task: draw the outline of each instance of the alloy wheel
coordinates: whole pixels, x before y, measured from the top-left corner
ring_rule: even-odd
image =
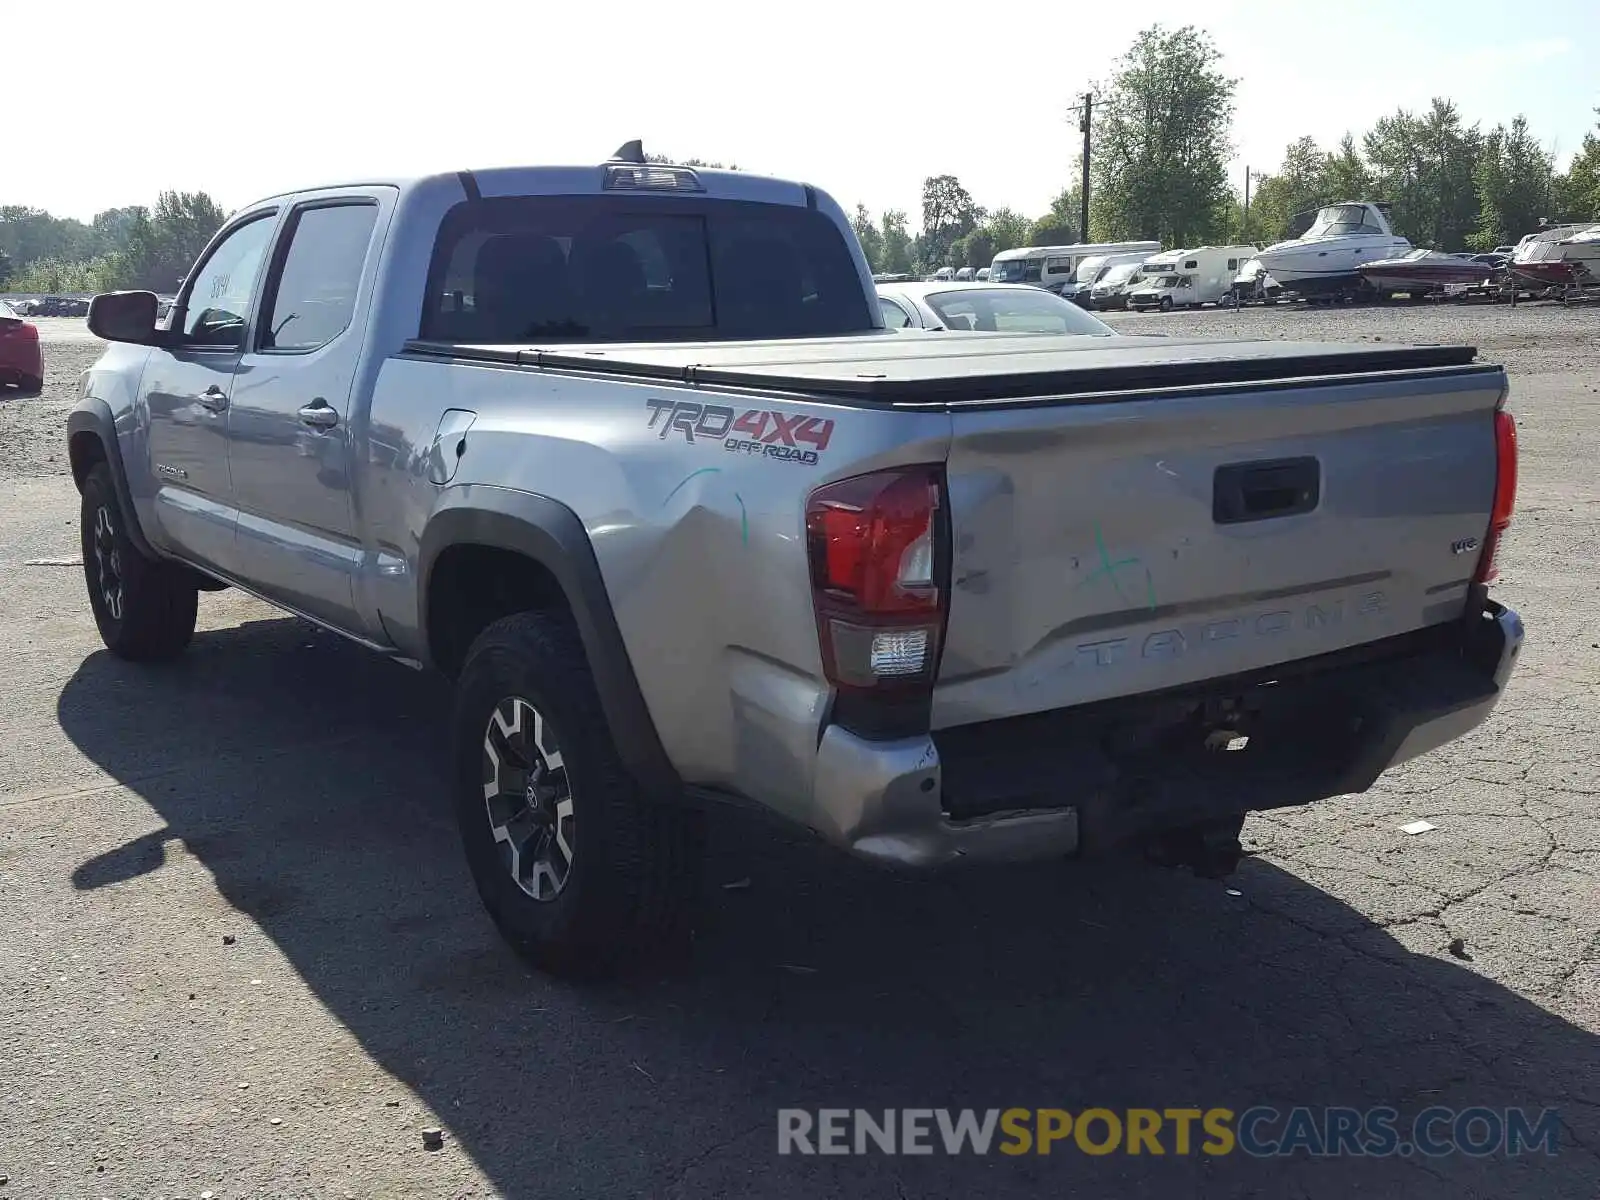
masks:
[[[121,621],[123,613],[123,582],[121,570],[120,552],[117,546],[113,517],[107,505],[99,505],[96,510],[94,526],[93,551],[95,557],[97,581],[102,601],[109,616],[114,620]]]
[[[490,714],[483,738],[484,764],[483,791],[488,821],[503,865],[519,888],[535,901],[553,901],[566,886],[572,868],[575,845],[574,810],[567,770],[550,724],[532,703],[517,696],[503,699]]]

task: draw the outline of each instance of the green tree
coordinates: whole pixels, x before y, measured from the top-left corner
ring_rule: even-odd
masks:
[[[131,231],[141,218],[148,218],[148,209],[138,205],[109,209],[95,215],[92,225],[95,255],[113,255],[122,253],[127,247]]]
[[[1592,131],[1585,135],[1582,146],[1565,173],[1554,180],[1553,187],[1554,212],[1547,214],[1554,220],[1579,222],[1600,220],[1600,138]],[[1595,109],[1596,115],[1600,117],[1600,109]]]
[[[129,221],[126,246],[122,252],[124,286],[144,288],[161,292],[175,291],[207,243],[224,222],[226,214],[206,193],[161,192],[153,210],[147,215],[141,211],[133,214]]]
[[[887,210],[880,219],[880,231],[882,250],[881,270],[890,273],[908,273],[912,271],[912,240],[907,227],[907,214],[902,210]]]
[[[981,232],[988,238],[992,246],[992,255],[1013,248],[1027,244],[1032,224],[1027,218],[1009,208],[1001,208],[987,215],[980,227]],[[988,266],[990,262],[984,262],[976,265]]]
[[[989,266],[998,251],[986,225],[981,226],[962,240],[964,252],[962,265],[978,268]]]
[[[947,261],[953,244],[976,227],[980,212],[967,191],[952,174],[925,178],[922,194],[922,231],[918,248],[921,261],[928,266],[944,265]]]
[[[1065,245],[1075,244],[1081,240],[1078,224],[1081,213],[1081,189],[1075,186],[1061,192],[1054,198],[1048,211],[1032,223],[1029,229],[1026,244],[1034,246]]]
[[[94,293],[113,290],[120,286],[120,261],[112,255],[86,260],[73,260],[50,257],[36,259],[10,281],[9,288],[14,291],[38,293]]]
[[[1478,222],[1478,200],[1473,170],[1483,138],[1476,127],[1464,128],[1455,104],[1442,98],[1434,99],[1427,114],[1419,117],[1403,109],[1378,121],[1363,139],[1375,189],[1392,204],[1392,220],[1397,232],[1414,242],[1447,250],[1461,249]]]
[[[1330,199],[1327,180],[1330,157],[1323,152],[1312,137],[1306,136],[1287,145],[1282,163],[1275,173],[1262,177],[1253,185],[1249,222],[1252,234],[1270,243],[1283,239],[1295,215],[1325,203]]]
[[[1140,33],[1118,64],[1095,109],[1092,208],[1093,237],[1111,240],[1158,238],[1169,245],[1199,244],[1214,235],[1229,192],[1225,166],[1231,147],[1229,139],[1236,83],[1218,69],[1220,54],[1207,34],[1189,25],[1170,32],[1158,24]]]
[[[883,254],[883,236],[865,205],[858,203],[851,223],[871,270],[876,273],[883,270],[882,264]]]
[[[1539,224],[1540,219],[1549,212],[1554,167],[1549,155],[1531,134],[1526,119],[1520,115],[1508,126],[1498,126],[1485,137],[1474,172],[1479,208],[1477,231],[1467,239],[1476,249],[1489,250],[1500,244],[1512,243]]]
[[[1327,157],[1324,168],[1325,197],[1330,202],[1345,200],[1353,201],[1371,198],[1372,185],[1369,171],[1357,148],[1353,134],[1347,132],[1341,140],[1338,152]]]
[[[90,227],[77,220],[53,217],[44,210],[22,206],[0,206],[0,252],[7,253],[17,270],[24,269],[35,260],[50,257],[69,261],[87,257],[93,248],[94,236]]]

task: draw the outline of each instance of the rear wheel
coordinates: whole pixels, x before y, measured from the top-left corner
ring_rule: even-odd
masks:
[[[145,556],[129,538],[108,466],[101,462],[90,470],[83,487],[80,522],[83,568],[91,606],[103,642],[115,655],[133,661],[159,661],[177,656],[190,643],[196,624],[198,591],[191,573],[181,566]]]
[[[471,646],[458,684],[453,731],[458,825],[477,892],[499,930],[514,947],[541,968],[564,974],[608,973],[680,944],[697,887],[701,844],[696,813],[644,795],[622,765],[611,737],[578,634],[566,616],[531,612],[506,617],[488,627]]]

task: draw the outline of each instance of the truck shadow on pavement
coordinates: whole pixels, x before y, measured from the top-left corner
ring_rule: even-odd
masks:
[[[73,883],[88,891],[161,870],[164,842],[179,838],[212,873],[223,896],[261,929],[378,1066],[414,1090],[502,1196],[1032,1196],[1088,1188],[1098,1195],[1593,1195],[1600,1051],[1596,1038],[1463,965],[1411,953],[1356,911],[1266,862],[1247,861],[1231,886],[1159,870],[1057,865],[908,879],[881,873],[732,813],[714,819],[705,913],[690,964],[672,976],[583,989],[537,976],[504,948],[479,908],[460,855],[444,788],[447,687],[285,618],[203,633],[178,665],[140,670],[98,652],[84,661],[58,698],[58,720],[74,745],[158,812],[166,827],[81,864]],[[779,1157],[775,1151],[779,1107],[1219,1107],[1260,1105],[1393,1105],[1409,1116],[1431,1105],[1559,1107],[1565,1126],[1557,1157],[1335,1159],[1087,1156],[1064,1144],[1051,1157]]]

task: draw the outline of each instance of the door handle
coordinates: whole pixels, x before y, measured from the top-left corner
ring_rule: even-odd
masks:
[[[227,394],[219,387],[213,384],[195,398],[197,403],[209,411],[219,413],[227,409],[229,402]]]
[[[298,416],[302,423],[320,429],[331,429],[339,423],[339,413],[329,405],[325,399],[319,397],[298,410]]]

